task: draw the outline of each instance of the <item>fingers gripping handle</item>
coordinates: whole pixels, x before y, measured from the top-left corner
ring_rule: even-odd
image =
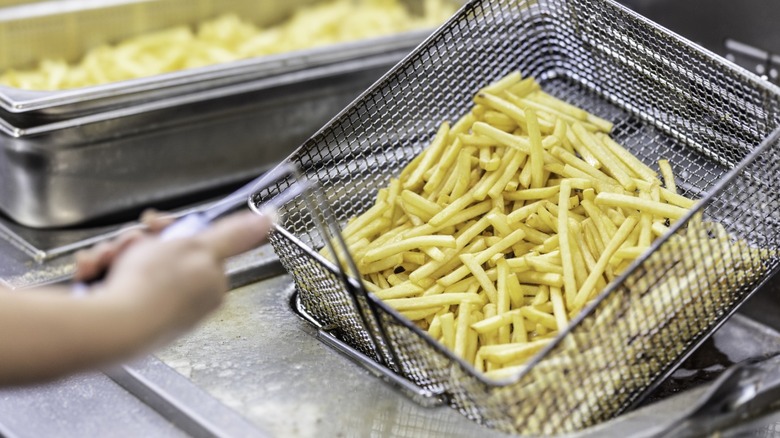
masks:
[[[167,227],[161,232],[160,237],[162,241],[191,237],[205,230],[209,226],[209,222],[202,214],[194,213],[183,217]],[[100,282],[105,278],[106,272],[103,273],[88,282],[80,282],[73,285],[72,290],[72,295],[76,297],[82,297],[87,295],[91,285]]]
[[[190,214],[178,220],[163,230],[160,235],[160,239],[165,241],[180,238],[186,238],[194,236],[208,228],[210,222],[201,214]]]
[[[292,175],[298,180],[285,190],[260,205],[256,205],[250,202],[250,208],[259,214],[264,215],[275,221],[277,216],[277,210],[289,201],[310,189],[314,184],[301,175],[297,167],[290,163],[283,163],[201,212],[187,215],[181,218],[163,230],[160,235],[161,240],[168,240],[192,237],[207,229],[212,221],[234,209],[251,198],[252,194],[267,187],[282,178]],[[72,289],[73,296],[83,296],[88,293],[89,285],[102,281],[106,273],[102,274],[86,283],[75,284]]]

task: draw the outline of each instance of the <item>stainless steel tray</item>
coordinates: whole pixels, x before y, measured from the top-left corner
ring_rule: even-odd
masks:
[[[24,4],[33,3],[37,1],[43,1],[41,0],[0,0],[0,7],[5,7],[16,6]]]
[[[120,212],[131,212],[169,199],[239,182],[260,173],[286,156],[405,54],[399,51],[320,67],[221,88],[169,98],[30,128],[20,128],[0,121],[0,209],[14,220],[28,227],[69,226]]]
[[[196,23],[226,12],[233,12],[259,25],[269,25],[280,21],[297,8],[313,3],[317,0],[290,0],[283,2],[268,0],[62,0],[42,2],[13,8],[0,14],[0,70],[34,65],[40,58],[54,57],[74,61],[96,44],[183,24]],[[63,91],[27,91],[0,85],[0,109],[3,116],[17,125],[31,126],[44,121],[57,120],[146,101],[190,93],[236,83],[398,50],[411,50],[432,30],[421,30],[396,35],[296,52],[244,60],[103,85]],[[421,10],[422,2],[418,0],[405,0],[413,12]],[[452,0],[456,5],[464,2]]]

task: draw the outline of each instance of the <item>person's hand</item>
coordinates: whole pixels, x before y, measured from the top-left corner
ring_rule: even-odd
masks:
[[[228,284],[222,265],[226,258],[248,251],[265,241],[271,225],[269,218],[248,212],[235,214],[219,221],[195,237],[161,241],[155,234],[171,221],[157,216],[146,219],[147,231],[133,230],[115,240],[79,255],[77,278],[83,282],[108,269],[106,279],[93,287],[94,299],[99,299],[125,310],[129,318],[134,318],[137,323],[133,325],[138,331],[138,348],[176,335],[192,326],[221,303]]]
[[[129,246],[147,236],[157,234],[175,221],[175,217],[151,209],[142,213],[140,220],[140,226],[124,231],[115,239],[102,242],[87,250],[79,251],[76,255],[76,270],[73,279],[78,282],[90,281],[108,269],[116,256],[125,250]]]

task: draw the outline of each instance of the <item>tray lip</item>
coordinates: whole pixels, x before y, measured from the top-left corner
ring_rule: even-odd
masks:
[[[373,294],[367,291],[366,295],[371,301],[396,318],[395,322],[403,325],[418,334],[439,353],[443,354],[470,372],[470,376],[492,389],[506,387],[519,382],[552,350],[576,327],[631,274],[693,216],[703,208],[724,188],[739,175],[738,170],[748,165],[762,152],[780,139],[780,124],[754,146],[753,150],[725,175],[721,177],[705,197],[699,200],[691,211],[673,225],[667,234],[659,238],[643,256],[633,262],[627,270],[608,285],[591,304],[582,311],[549,345],[533,356],[526,367],[514,376],[502,379],[490,379],[440,344]],[[614,0],[602,0],[605,4],[619,9],[665,36],[674,39],[692,51],[707,56],[709,61],[717,64],[755,88],[780,101],[780,87],[762,79],[755,74],[647,18]],[[486,0],[468,0],[463,7],[436,31],[430,35],[416,48],[366,90],[293,153],[291,157],[295,155],[306,146],[319,138],[367,97],[380,88],[382,84],[406,66],[408,61],[416,57],[426,49],[430,43],[437,39],[473,5]],[[690,352],[685,351],[679,357],[663,370],[661,374],[673,372]],[[744,301],[717,319],[712,327],[720,327],[741,305]],[[325,260],[314,249],[305,244],[299,247],[321,262]],[[280,225],[276,226],[286,234],[294,236],[296,240],[302,243],[295,234]],[[689,348],[707,339],[712,334],[711,330],[706,336],[701,336]],[[336,268],[332,263],[326,262],[322,264],[330,270]],[[754,287],[746,297],[752,296],[758,288]],[[361,286],[363,281],[358,279]]]
[[[212,89],[207,89],[194,93],[168,97],[92,114],[88,114],[64,120],[58,120],[43,124],[29,127],[18,127],[11,122],[0,117],[0,140],[4,136],[19,139],[30,139],[40,136],[108,121],[121,119],[159,110],[169,109],[189,104],[208,101],[255,91],[270,90],[283,86],[289,86],[308,81],[324,80],[330,77],[349,74],[393,64],[404,52],[393,51],[349,61],[289,72],[284,74],[229,85]],[[12,146],[5,144],[2,148],[27,151],[33,148]],[[43,145],[45,150],[53,150],[49,145]]]
[[[161,94],[160,90],[166,90],[166,96],[186,94],[194,91],[212,87],[215,82],[230,83],[270,77],[276,75],[323,66],[334,63],[357,60],[368,56],[401,50],[409,51],[435,29],[423,28],[404,32],[272,55],[250,58],[111,83],[67,90],[51,91],[26,90],[0,85],[0,109],[12,114],[32,116],[65,117],[72,114],[98,110],[102,107],[123,104],[131,104],[148,97],[148,93]],[[1,16],[0,21],[11,21],[31,16],[56,16],[62,13],[96,9],[109,9],[115,6],[147,2],[151,0],[113,0],[104,4],[97,5],[85,0],[67,2],[55,2],[63,5],[52,9],[49,1],[10,8],[17,13]],[[449,0],[457,4],[460,0]]]

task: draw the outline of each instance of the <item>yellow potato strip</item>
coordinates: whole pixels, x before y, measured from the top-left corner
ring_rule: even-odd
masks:
[[[591,154],[593,154],[596,158],[627,191],[634,191],[636,188],[636,184],[626,171],[623,166],[622,162],[617,161],[609,152],[602,148],[602,143],[600,142],[580,124],[573,124],[572,130]]]
[[[525,233],[524,239],[531,243],[539,244],[543,244],[551,237],[547,234],[542,232],[521,223],[516,223],[518,224],[514,224],[515,229],[522,231]]]
[[[633,230],[639,219],[635,216],[630,216],[621,226],[615,235],[608,243],[604,251],[600,256],[595,269],[591,271],[584,284],[580,288],[575,299],[573,308],[580,309],[584,307],[586,303],[591,297],[598,279],[604,272],[610,259]]]
[[[513,72],[499,80],[481,89],[479,93],[486,93],[498,95],[502,92],[515,85],[519,83],[523,78],[519,72]]]
[[[432,308],[404,311],[401,312],[405,317],[413,321],[425,319],[431,317],[442,309],[439,307],[432,307]]]
[[[416,168],[402,186],[406,189],[413,189],[422,184],[422,178],[425,173],[441,156],[444,148],[447,144],[449,133],[449,123],[443,123],[439,129],[433,141],[423,154],[423,158]]]
[[[507,92],[511,93],[516,96],[520,97],[524,97],[536,91],[541,90],[539,85],[534,78],[529,77],[522,80],[518,83],[508,88]]]
[[[580,123],[590,131],[600,131],[599,127],[585,120],[582,120],[565,113],[556,108],[541,102],[535,101],[529,98],[521,98],[508,91],[507,97],[510,102],[526,110],[529,108],[537,111],[541,114],[545,114],[555,120],[562,123],[556,123],[553,134],[562,139],[566,134],[566,128],[567,124]],[[563,127],[559,132],[559,125]]]
[[[426,258],[425,254],[413,252],[404,252],[402,255],[404,263],[410,263],[422,266],[426,263]]]
[[[346,243],[352,247],[359,246],[364,246],[356,243],[364,240],[368,240],[374,236],[375,236],[390,228],[391,223],[386,217],[381,217],[365,227],[357,231],[348,238],[345,239]],[[369,243],[366,243],[366,248]]]
[[[549,329],[557,330],[557,323],[554,317],[548,313],[540,311],[534,307],[524,307],[520,309],[521,314],[528,320],[540,324]]]
[[[482,299],[477,294],[463,293],[448,293],[438,295],[410,298],[394,299],[385,301],[388,305],[399,311],[416,310],[424,309],[428,308],[455,305],[463,303],[482,303]]]
[[[494,184],[487,193],[492,198],[498,198],[504,191],[507,185],[517,172],[521,165],[526,162],[526,157],[523,153],[512,150],[507,154],[511,157],[506,167],[500,170],[501,174]]]
[[[506,201],[542,200],[550,198],[558,194],[560,187],[558,186],[548,186],[543,188],[519,190],[512,193],[506,194],[504,196]]]
[[[442,224],[436,227],[429,226],[433,232],[437,232],[445,228],[453,226],[460,225],[485,214],[492,209],[492,203],[489,199],[475,204],[455,214]]]
[[[471,322],[471,302],[467,301],[464,301],[459,304],[455,341],[454,353],[458,356],[464,358],[466,357],[466,353],[469,334],[469,329]]]
[[[682,208],[691,209],[695,206],[696,202],[695,200],[692,200],[685,197],[672,192],[666,189],[660,189],[660,197],[664,199],[668,203],[672,205],[677,206]]]
[[[428,334],[435,339],[439,339],[442,338],[442,330],[439,316],[435,315],[431,323],[428,328]]]
[[[518,313],[513,315],[512,324],[512,328],[511,343],[523,343],[528,342],[528,338],[523,316]]]
[[[483,334],[494,332],[511,324],[515,316],[520,314],[520,310],[513,310],[513,311],[493,316],[471,324],[471,328],[477,331],[478,333]]]
[[[480,348],[479,351],[482,357],[486,360],[501,364],[529,358],[540,351],[550,343],[550,340],[542,340],[525,343],[500,345],[486,346]]]
[[[654,234],[658,237],[660,237],[664,235],[669,232],[670,229],[662,224],[658,222],[654,222],[652,225],[652,229]]]
[[[466,199],[462,197],[467,192],[470,179],[471,163],[471,159],[473,151],[470,149],[462,149],[459,154],[457,161],[455,173],[450,181],[454,181],[451,191],[451,197],[455,199]],[[442,190],[446,192],[447,186]]]
[[[479,94],[474,98],[475,103],[482,104],[494,109],[508,116],[522,126],[527,125],[528,121],[526,112],[507,100],[501,98],[490,94]],[[548,134],[553,132],[554,126],[550,123],[546,121],[541,121],[540,128],[544,133]]]
[[[522,230],[516,230],[511,234],[501,239],[499,242],[476,255],[473,260],[476,265],[480,265],[486,262],[493,256],[506,250],[524,238],[525,234]],[[468,267],[463,266],[442,279],[438,280],[440,284],[446,286],[458,281],[467,275],[469,271]]]
[[[387,258],[403,252],[426,247],[456,248],[456,241],[453,236],[433,235],[431,236],[422,236],[409,238],[404,240],[385,244],[380,248],[376,248],[368,251],[363,258],[363,263],[369,263]]]
[[[622,248],[618,250],[612,258],[611,264],[614,266],[619,262],[625,259],[634,260],[638,258],[644,254],[650,247],[644,246],[639,246],[637,247],[632,247]]]
[[[543,273],[531,271],[522,272],[516,273],[518,280],[523,283],[552,286],[557,287],[563,287],[563,276],[559,274],[547,273]]]
[[[382,290],[379,290],[374,292],[378,297],[384,300],[413,297],[422,294],[423,288],[417,285],[410,283],[405,283]]]
[[[427,219],[431,218],[442,210],[442,207],[434,202],[430,201],[419,195],[409,190],[405,190],[401,193],[401,197],[405,204],[410,205],[426,214]]]
[[[584,176],[601,181],[603,183],[610,185],[616,185],[619,183],[596,168],[560,147],[554,147],[551,152],[555,157],[559,159],[565,164],[569,165],[574,168],[585,174]]]
[[[656,216],[668,218],[673,220],[677,220],[687,214],[689,210],[679,207],[654,201],[642,199],[630,196],[610,193],[600,193],[596,196],[595,203],[596,205],[625,208],[637,210],[641,212],[647,212]]]
[[[456,336],[455,321],[453,313],[446,313],[439,318],[441,327],[442,337],[443,342],[446,347],[450,349],[455,349],[455,340]]]
[[[640,178],[647,182],[653,182],[658,180],[656,173],[630,152],[609,137],[608,135],[601,134],[597,136],[601,141],[603,145],[614,155],[620,159],[628,168],[633,170]]]
[[[530,141],[526,138],[504,132],[482,122],[476,122],[472,128],[475,133],[489,138],[502,145],[511,147],[527,155],[531,153],[531,146]],[[553,145],[557,144],[558,140],[552,136],[544,137],[542,144],[544,149],[550,149],[554,147]],[[544,150],[543,154],[545,163],[549,163],[556,162],[556,158]]]
[[[497,301],[497,295],[498,293],[493,282],[489,278],[487,274],[481,266],[476,260],[474,256],[470,254],[461,254],[460,259],[466,269],[470,271],[473,276],[475,277],[486,293],[490,302],[495,304]]]
[[[569,181],[565,180],[561,183],[559,196],[558,225],[558,234],[563,274],[564,290],[566,293],[567,302],[571,305],[576,295],[577,288],[575,279],[574,268],[569,238],[568,237],[568,199],[571,193],[571,186]]]
[[[544,169],[544,150],[538,118],[535,110],[529,108],[526,110],[527,126],[531,151],[529,158],[531,170],[531,188],[539,188],[543,187]]]
[[[469,206],[474,202],[474,198],[471,196],[462,196],[450,204],[429,220],[429,225],[436,227],[437,226],[442,226],[450,220],[455,215],[460,211],[463,210]]]
[[[539,207],[543,205],[543,201],[537,201],[537,202],[530,204],[524,206],[518,209],[507,215],[507,219],[510,224],[516,224],[527,219],[532,214],[536,212]]]
[[[579,139],[577,135],[574,131],[572,126],[567,131],[567,137],[574,150],[578,153],[587,164],[595,169],[601,169],[602,165],[597,158],[593,155],[580,138]]]
[[[432,260],[442,262],[448,259],[446,256],[441,250],[436,247],[423,247],[419,249],[429,257],[430,257]]]
[[[564,275],[563,268],[559,265],[552,263],[536,258],[528,258],[527,262],[529,266],[538,272],[545,273],[553,273],[561,275]],[[565,275],[563,280],[565,281]]]
[[[396,255],[371,263],[365,264],[361,264],[360,272],[364,274],[370,274],[384,271],[389,269],[393,269],[403,263],[403,258],[401,254],[396,254]]]
[[[584,257],[580,249],[578,242],[581,243],[581,228],[579,224],[571,219],[569,219],[569,232],[570,246],[574,268],[575,277],[578,287],[582,285],[588,276],[588,271]]]
[[[432,192],[440,186],[444,180],[444,176],[452,169],[456,162],[462,148],[462,142],[457,138],[445,149],[440,162],[435,168],[434,172],[431,177],[426,183],[423,189],[426,192]]]
[[[568,326],[568,319],[563,296],[561,289],[556,287],[550,287],[550,299],[552,303],[554,317],[557,325],[557,329],[559,332],[565,330]]]
[[[369,224],[374,222],[388,209],[388,204],[384,202],[379,202],[374,206],[372,207],[363,214],[347,225],[342,231],[342,235],[346,239],[359,230],[363,229]]]
[[[659,168],[664,180],[665,185],[667,190],[677,195],[677,188],[673,172],[670,164],[668,160],[663,159],[658,161]]]

